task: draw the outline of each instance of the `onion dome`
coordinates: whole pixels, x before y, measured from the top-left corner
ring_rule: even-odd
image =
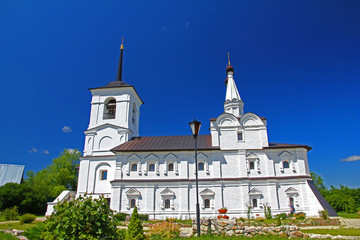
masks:
[[[228,65],[226,69],[227,74],[229,72],[234,72],[234,68],[230,65]]]
[[[225,81],[225,86],[227,86],[228,82],[228,78],[226,78]]]

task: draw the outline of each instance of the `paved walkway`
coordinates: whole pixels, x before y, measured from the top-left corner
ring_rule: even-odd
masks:
[[[341,224],[346,226],[343,227],[348,228],[360,228],[360,219],[352,219],[340,218]]]

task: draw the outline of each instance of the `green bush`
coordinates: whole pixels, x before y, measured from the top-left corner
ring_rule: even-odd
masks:
[[[125,239],[128,240],[144,240],[145,238],[142,225],[141,226],[141,222],[139,218],[139,215],[137,211],[137,207],[135,205],[131,218],[130,223],[127,230]]]
[[[272,219],[272,214],[270,205],[268,203],[264,205],[264,214],[266,219]]]
[[[6,220],[10,221],[13,220],[17,220],[18,218],[18,208],[17,206],[13,206],[15,207],[5,209],[2,214],[2,217]]]
[[[286,213],[282,213],[277,215],[276,214],[276,218],[281,218],[279,219],[283,220],[287,219],[287,214]]]
[[[20,223],[32,223],[36,218],[37,217],[33,214],[25,214],[21,216],[20,219]]]
[[[150,225],[148,234],[151,240],[159,239],[168,240],[180,237],[180,225],[176,223],[168,221],[163,221],[165,222],[159,222],[155,224]]]
[[[149,215],[145,214],[139,214],[139,217],[140,221],[148,221],[149,219]]]
[[[105,198],[101,195],[99,199],[92,199],[92,197],[83,197],[81,196],[74,201],[59,203],[55,208],[55,212],[45,222],[45,229],[40,238],[48,240],[61,239],[65,240],[70,239],[86,239],[90,240],[99,239],[121,239],[116,228],[116,222],[114,218],[114,212],[109,207]]]
[[[306,217],[306,213],[302,212],[297,212],[299,213],[295,213],[294,216],[296,219],[301,220],[305,219]]]
[[[118,221],[125,221],[126,220],[126,216],[128,216],[128,214],[119,212],[120,213],[116,213],[114,216],[114,218]]]
[[[25,236],[29,239],[34,240],[41,240],[40,236],[45,229],[45,224],[43,223],[39,223],[33,227],[29,228],[25,230],[24,235]]]
[[[2,232],[0,232],[0,239],[3,240],[18,240],[18,238],[11,234],[6,234]]]
[[[325,209],[321,211],[319,211],[319,215],[322,219],[327,220],[329,218],[328,211]]]

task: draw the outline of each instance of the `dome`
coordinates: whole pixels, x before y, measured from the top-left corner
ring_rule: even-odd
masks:
[[[230,65],[228,65],[226,69],[226,71],[227,73],[231,71],[232,72],[234,72],[234,68]]]

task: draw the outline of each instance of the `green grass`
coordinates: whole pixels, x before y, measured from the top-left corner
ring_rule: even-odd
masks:
[[[11,234],[7,234],[0,232],[0,239],[3,240],[17,240],[19,239]]]
[[[20,224],[20,222],[15,222],[11,223],[6,223],[0,224],[0,229],[10,229],[25,230],[38,224],[40,222],[34,222],[30,224]]]
[[[342,228],[340,229],[307,229],[301,230],[301,232],[306,233],[326,234],[335,235],[353,236],[360,236],[360,229],[352,229],[354,228],[348,229]]]
[[[228,239],[232,240],[245,239],[250,239],[246,237],[241,237],[233,236],[231,237],[222,235],[204,234],[206,235],[201,235],[199,239],[195,236],[193,236],[189,238],[186,239],[189,240],[204,240],[221,239]],[[251,239],[264,240],[284,240],[289,239],[283,237],[272,235],[259,235],[255,236]],[[185,238],[180,238],[177,240],[183,239]]]
[[[347,213],[337,213],[339,217],[354,219],[360,219],[360,214],[354,213],[351,214]]]

